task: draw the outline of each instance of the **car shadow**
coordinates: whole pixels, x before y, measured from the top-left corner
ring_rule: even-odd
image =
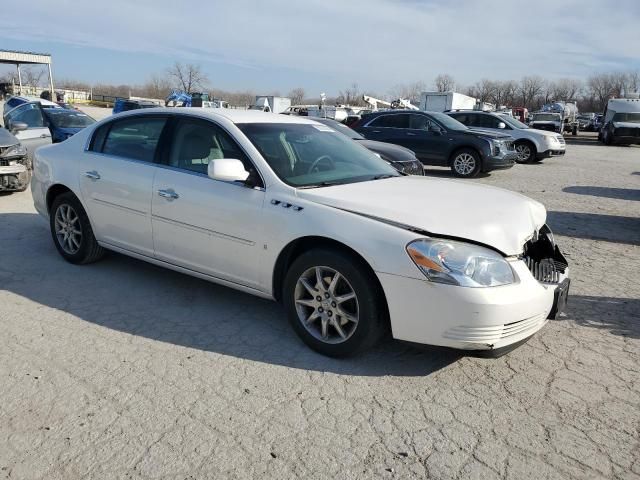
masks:
[[[612,334],[636,339],[640,338],[640,299],[632,298],[623,298],[592,296],[570,295],[567,310],[567,316],[581,326],[606,330]]]
[[[300,341],[289,326],[282,308],[276,303],[112,252],[99,263],[82,266],[71,265],[61,258],[53,245],[47,224],[36,214],[10,213],[0,215],[0,242],[3,246],[0,268],[0,284],[2,289],[99,326],[137,336],[190,348],[294,368],[361,376],[423,376],[428,375],[458,360],[461,355],[450,350],[416,348],[408,344],[385,339],[376,347],[358,356],[346,359],[331,359],[315,353]]]
[[[608,198],[625,200],[640,201],[640,189],[629,189],[609,187],[589,186],[569,186],[562,189],[564,192],[576,194],[603,197]]]
[[[547,222],[554,233],[565,236],[633,245],[640,245],[640,218],[586,213],[549,211],[547,215]]]

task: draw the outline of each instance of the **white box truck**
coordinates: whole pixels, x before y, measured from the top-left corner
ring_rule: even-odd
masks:
[[[425,111],[443,112],[449,110],[457,110],[474,109],[476,105],[477,101],[475,98],[455,92],[423,92],[421,95],[420,106],[420,110]]]
[[[266,112],[277,113],[281,113],[291,106],[291,99],[286,97],[268,96],[256,96],[255,103],[248,109],[253,110],[258,110]]]
[[[625,98],[610,99],[607,104],[602,121],[602,126],[599,132],[598,139],[607,145],[618,144],[640,144],[640,99],[638,94],[630,94]]]

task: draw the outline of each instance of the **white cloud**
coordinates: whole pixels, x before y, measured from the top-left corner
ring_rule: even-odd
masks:
[[[194,0],[181,2],[114,0],[108,2],[31,0],[20,5],[20,25],[16,26],[13,14],[0,17],[0,35],[8,38],[42,40],[131,52],[154,53],[189,61],[213,62],[253,68],[275,67],[300,72],[299,78],[316,73],[336,77],[336,85],[347,85],[353,80],[379,88],[420,79],[430,81],[437,73],[448,72],[464,84],[483,78],[519,78],[533,73],[548,76],[584,76],[599,68],[616,69],[638,68],[640,9],[636,0],[604,0],[589,2],[582,0],[462,0],[458,1],[326,0],[250,0],[218,1]]]

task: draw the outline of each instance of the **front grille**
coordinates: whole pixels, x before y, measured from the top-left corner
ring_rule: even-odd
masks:
[[[542,125],[533,125],[533,128],[541,130],[543,130],[555,132],[555,130],[556,130],[554,125],[544,124]]]
[[[515,147],[514,146],[514,142],[512,141],[505,141],[504,144],[505,144],[505,148],[509,151],[513,151]]]
[[[566,142],[563,136],[561,135],[557,135],[556,138],[561,145],[566,145]]]
[[[532,239],[524,245],[522,259],[526,264],[529,270],[537,281],[545,283],[559,283],[561,275],[565,273],[569,265],[555,243],[552,232],[546,224],[540,230],[536,239]]]
[[[0,158],[0,166],[9,166],[9,161],[8,159],[4,159]]]

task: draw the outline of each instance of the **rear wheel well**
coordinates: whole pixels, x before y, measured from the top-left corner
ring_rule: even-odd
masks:
[[[388,308],[384,292],[376,274],[369,264],[357,251],[338,241],[326,237],[316,236],[307,236],[295,240],[289,243],[280,253],[276,261],[273,274],[273,296],[279,303],[282,299],[282,290],[285,277],[290,266],[301,254],[314,248],[324,248],[340,250],[351,255],[361,262],[362,266],[366,269],[379,288],[386,313]]]
[[[69,192],[73,193],[69,188],[61,184],[55,184],[49,188],[46,195],[46,199],[47,211],[50,212],[51,207],[56,197],[61,194]]]

